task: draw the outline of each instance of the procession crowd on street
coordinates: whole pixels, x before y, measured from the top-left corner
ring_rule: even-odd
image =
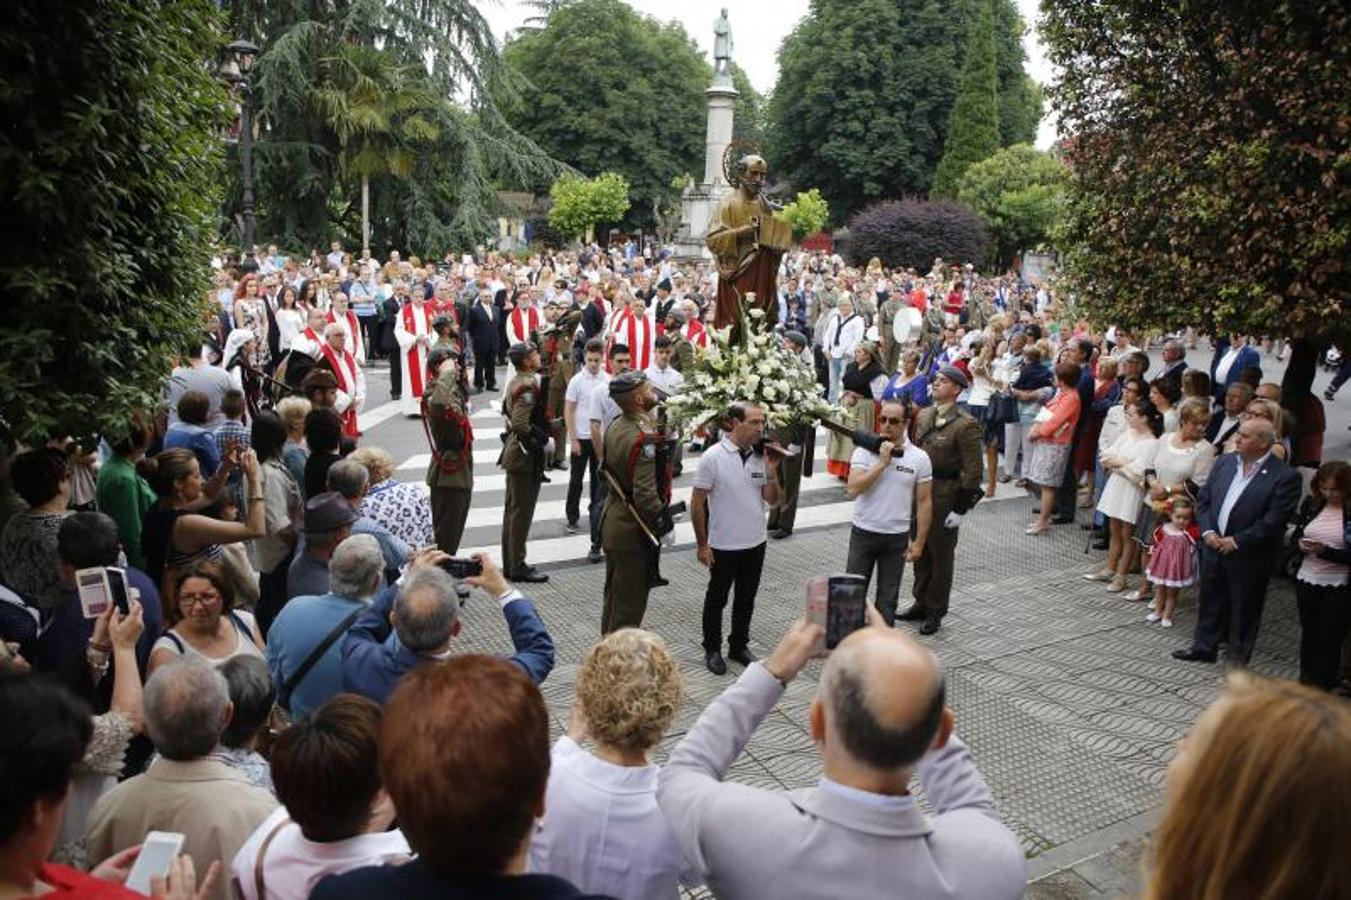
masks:
[[[139,897],[126,882],[151,831],[184,837],[142,893],[179,898],[579,897],[672,898],[703,885],[717,897],[1020,897],[1028,864],[965,743],[930,636],[942,629],[963,575],[962,531],[1006,485],[1026,490],[1028,525],[1008,539],[1031,547],[1057,528],[1078,531],[1095,551],[1081,586],[1137,605],[1140,628],[1172,629],[1182,610],[1196,613],[1167,665],[1227,664],[1226,684],[1170,764],[1165,808],[1142,880],[1146,897],[1351,897],[1338,846],[1351,816],[1351,516],[1351,465],[1324,457],[1324,409],[1351,373],[1345,360],[1325,392],[1292,391],[1269,371],[1288,349],[1259,335],[1143,334],[1078,319],[1052,280],[982,274],[970,262],[936,259],[926,271],[849,264],[827,251],[788,251],[765,328],[817,379],[830,422],[789,420],[749,394],[697,429],[665,415],[713,342],[718,267],[631,242],[516,255],[478,249],[429,262],[391,250],[383,261],[333,246],[294,257],[273,246],[218,256],[203,329],[166,368],[162,404],[130,415],[121,431],[8,447],[0,460],[0,742],[0,890],[7,896]],[[819,533],[796,527],[804,483],[824,481],[848,503],[848,545],[835,570],[865,582],[867,622],[834,644],[834,623],[806,615],[781,636],[756,632],[755,607],[766,560]],[[604,595],[586,599],[598,639],[582,659],[558,659],[546,609],[528,591],[550,575],[532,556],[544,483],[566,482],[565,529],[605,573]],[[653,756],[685,702],[684,676],[665,640],[642,626],[650,592],[668,587],[660,559],[686,542],[709,573],[698,627],[705,668],[731,680],[658,765]],[[807,726],[819,751],[820,783],[790,794],[737,783],[728,771],[802,669],[824,656]],[[1292,580],[1300,619],[1299,684],[1249,672],[1272,578]],[[400,459],[369,437],[375,412],[416,427],[428,450],[421,484],[399,480]],[[463,605],[488,599],[505,623],[501,658],[462,652]],[[463,553],[478,491],[501,490],[500,552]],[[553,740],[540,686],[560,662],[578,671],[567,732]],[[1187,351],[1209,350],[1208,367],[1188,367]]]

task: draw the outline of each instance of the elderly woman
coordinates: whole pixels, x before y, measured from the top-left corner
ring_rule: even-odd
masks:
[[[267,761],[257,750],[267,735],[272,710],[276,701],[277,691],[266,663],[262,658],[251,655],[235,655],[218,666],[228,685],[232,711],[229,723],[222,734],[217,759],[241,773],[252,785],[275,792]]]
[[[887,381],[876,344],[869,341],[862,341],[854,348],[853,357],[847,365],[841,378],[839,401],[845,412],[843,423],[852,429],[870,432],[875,430],[877,406],[887,385]],[[853,441],[847,437],[832,431],[827,444],[827,471],[844,481],[848,479],[854,446]]]
[[[879,399],[885,401],[893,400],[908,403],[915,409],[926,407],[931,403],[928,379],[918,373],[920,354],[918,350],[908,349],[902,353],[897,372],[886,382]]]
[[[1061,362],[1055,368],[1056,393],[1037,416],[1028,434],[1033,450],[1025,473],[1028,481],[1039,486],[1041,491],[1041,505],[1038,517],[1026,530],[1027,534],[1037,535],[1048,532],[1056,494],[1069,461],[1071,440],[1081,411],[1080,399],[1077,390],[1080,372],[1075,363]]]
[[[410,547],[417,548],[429,546],[435,542],[430,506],[427,495],[415,485],[398,481],[395,477],[395,464],[392,456],[385,450],[374,447],[362,447],[350,454],[348,459],[363,466],[369,474],[369,486],[360,503],[360,512],[386,528]]]
[[[43,448],[24,452],[15,457],[11,466],[11,479],[15,490],[28,505],[28,509],[11,517],[0,536],[0,581],[39,606],[44,614],[50,614],[61,599],[60,577],[61,571],[57,551],[57,537],[62,522],[70,513],[71,483],[66,454],[58,450]]]
[[[263,638],[252,615],[246,611],[233,609],[233,592],[228,581],[216,565],[201,564],[180,572],[174,587],[174,606],[169,610],[171,627],[155,644],[151,654],[149,668],[152,673],[160,666],[180,656],[195,656],[218,666],[239,655],[249,655],[263,659]]]
[[[1145,900],[1236,897],[1293,898],[1343,898],[1347,896],[1346,841],[1349,822],[1347,797],[1351,795],[1351,708],[1340,698],[1292,682],[1264,680],[1240,671],[1230,673],[1224,693],[1205,711],[1181,743],[1169,768],[1163,818],[1153,837],[1146,872]]]
[[[659,635],[627,627],[607,635],[588,652],[577,675],[576,697],[567,734],[554,745],[543,817],[530,844],[530,871],[557,875],[576,885],[582,893],[633,898],[677,898],[680,881],[690,887],[699,883],[656,804],[658,768],[650,762],[649,753],[660,741],[682,705],[683,687],[678,666]],[[589,753],[579,743],[588,736],[595,744]]]

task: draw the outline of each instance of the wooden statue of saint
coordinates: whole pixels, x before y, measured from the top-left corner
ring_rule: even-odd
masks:
[[[760,156],[748,155],[741,158],[736,165],[736,191],[725,199],[716,211],[704,241],[716,260],[719,274],[715,311],[714,327],[737,326],[741,303],[747,294],[754,294],[756,306],[766,311],[766,323],[772,325],[777,317],[777,273],[782,255],[791,245],[792,230],[790,225],[774,216],[775,209],[762,195],[766,173],[766,164]]]

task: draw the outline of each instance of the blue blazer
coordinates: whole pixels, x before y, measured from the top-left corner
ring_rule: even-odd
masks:
[[[1261,366],[1261,357],[1259,351],[1250,344],[1241,348],[1223,383],[1215,378],[1220,359],[1226,354],[1229,345],[1226,341],[1223,345],[1217,345],[1216,351],[1213,357],[1210,372],[1212,380],[1212,386],[1218,403],[1222,403],[1229,386],[1236,382],[1244,369],[1251,366]]]
[[[390,615],[397,592],[392,586],[383,591],[355,621],[342,640],[342,676],[343,690],[364,695],[382,705],[406,673],[431,659],[405,648],[393,632]],[[509,659],[521,667],[530,678],[538,684],[546,678],[554,665],[555,649],[551,638],[529,599],[522,597],[506,604],[503,610],[516,652]]]
[[[1234,537],[1239,549],[1225,559],[1238,567],[1253,570],[1270,569],[1273,565],[1287,525],[1295,511],[1303,487],[1298,472],[1276,457],[1269,456],[1232,508],[1223,532],[1217,527],[1217,517],[1230,486],[1239,472],[1240,458],[1237,453],[1226,453],[1217,458],[1206,484],[1200,490],[1196,508],[1197,525],[1202,535],[1210,531]]]

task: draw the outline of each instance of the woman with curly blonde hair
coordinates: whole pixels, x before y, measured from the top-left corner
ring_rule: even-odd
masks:
[[[1351,880],[1346,877],[1346,839],[1351,830],[1351,711],[1345,701],[1311,687],[1234,672],[1229,676],[1225,691],[1196,722],[1169,768],[1167,801],[1146,870],[1146,900],[1225,900],[1235,898],[1349,900]]]
[[[679,669],[660,636],[644,630],[625,627],[604,637],[586,655],[577,674],[576,695],[567,734],[554,745],[543,817],[530,845],[530,871],[563,877],[584,893],[629,898],[677,898],[679,883],[692,887],[700,883],[697,873],[688,863],[655,802],[659,768],[649,761],[649,751],[660,741],[683,704],[683,687]],[[589,752],[579,744],[588,737],[595,745]]]

